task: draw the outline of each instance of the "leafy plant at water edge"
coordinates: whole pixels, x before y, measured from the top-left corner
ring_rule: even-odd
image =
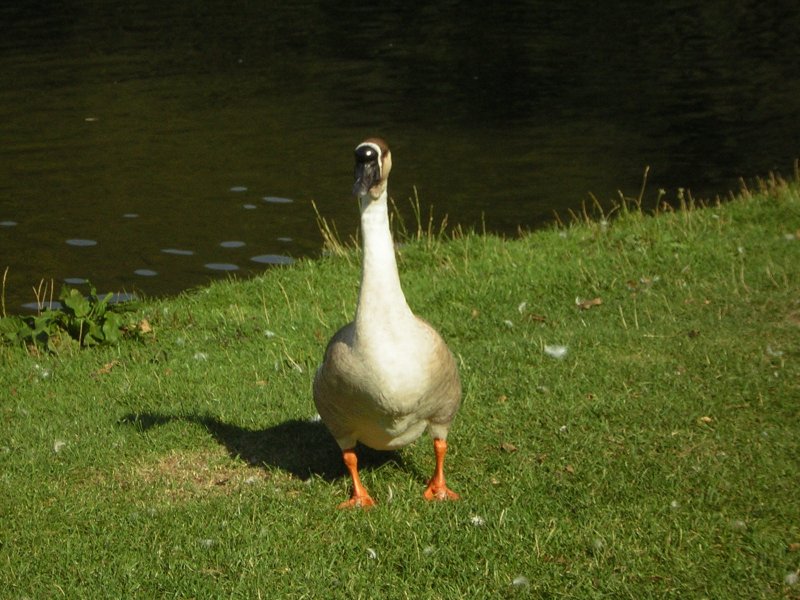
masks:
[[[84,347],[107,343],[117,343],[128,331],[137,330],[129,324],[122,313],[130,310],[129,304],[111,304],[112,293],[107,294],[103,297],[98,296],[95,288],[91,285],[89,296],[84,296],[79,290],[65,286],[58,297],[62,308],[54,310],[45,310],[36,316],[5,316],[0,319],[0,339],[11,344],[22,344],[36,346],[55,352],[67,340],[74,340]]]

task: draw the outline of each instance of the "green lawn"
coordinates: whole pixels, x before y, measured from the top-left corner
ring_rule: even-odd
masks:
[[[458,503],[428,504],[420,497],[433,466],[432,444],[426,437],[395,455],[361,451],[363,479],[379,505],[370,511],[336,511],[349,492],[337,446],[315,417],[309,386],[328,337],[353,315],[359,277],[359,255],[355,251],[272,271],[254,280],[218,284],[171,300],[146,302],[139,316],[153,327],[142,339],[49,356],[6,345],[0,351],[0,598],[540,598],[799,598],[800,538],[800,186],[775,183],[722,205],[643,216],[637,210],[511,239],[472,234],[411,240],[400,251],[401,278],[411,307],[439,328],[459,360],[466,398],[449,437],[448,484],[463,497]]]

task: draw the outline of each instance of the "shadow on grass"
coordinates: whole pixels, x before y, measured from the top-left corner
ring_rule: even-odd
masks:
[[[128,414],[119,421],[121,425],[132,426],[143,432],[174,422],[186,422],[201,425],[223,446],[231,456],[252,465],[278,468],[304,480],[317,475],[328,481],[344,476],[345,472],[338,447],[321,421],[291,420],[260,430],[252,430],[224,422],[215,417],[195,415],[168,415],[146,412]],[[397,452],[380,452],[360,445],[357,450],[359,459],[359,469],[374,469],[387,464],[393,464],[401,468],[405,468],[402,458]]]

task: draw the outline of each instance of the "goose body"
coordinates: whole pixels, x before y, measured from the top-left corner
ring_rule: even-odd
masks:
[[[315,403],[321,417],[342,450],[345,464],[353,480],[353,495],[345,506],[368,506],[374,503],[358,478],[355,448],[357,441],[379,450],[397,449],[413,442],[427,429],[433,439],[436,458],[436,469],[425,493],[427,499],[453,499],[458,497],[445,486],[443,466],[448,431],[460,404],[461,386],[454,358],[444,341],[432,326],[412,313],[401,288],[389,223],[387,200],[387,181],[391,165],[391,154],[385,142],[378,138],[371,138],[356,147],[356,180],[354,191],[360,204],[363,247],[363,261],[360,291],[354,320],[340,329],[328,343],[323,362],[316,373],[313,389]]]

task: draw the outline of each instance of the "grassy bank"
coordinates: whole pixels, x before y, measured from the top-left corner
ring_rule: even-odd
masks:
[[[353,252],[270,272],[250,282],[227,283],[144,307],[140,315],[153,329],[143,340],[46,356],[0,346],[0,595],[11,598],[83,597],[400,598],[594,597],[755,598],[800,597],[800,499],[800,187],[776,184],[723,205],[644,217],[636,211],[510,240],[466,234],[448,242],[424,237],[401,248],[401,275],[411,307],[439,327],[459,359],[466,399],[449,439],[448,484],[463,497],[461,502],[431,505],[420,498],[434,459],[428,438],[397,454],[368,456],[362,478],[380,505],[368,512],[334,510],[348,492],[336,446],[314,417],[310,381],[328,337],[353,315],[360,258]]]

